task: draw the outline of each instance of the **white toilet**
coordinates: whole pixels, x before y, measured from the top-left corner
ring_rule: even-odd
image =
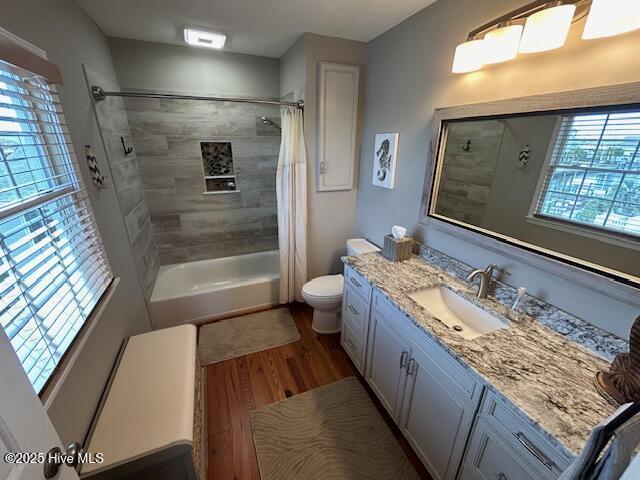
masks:
[[[340,316],[341,310],[344,279],[342,274],[337,274],[318,277],[306,283],[302,289],[302,297],[314,310],[312,328],[315,332],[322,334],[336,333],[340,331],[341,327]],[[347,242],[347,255],[352,256],[381,250],[379,248],[364,239],[349,239]]]

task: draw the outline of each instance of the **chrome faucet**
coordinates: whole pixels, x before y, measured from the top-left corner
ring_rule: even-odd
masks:
[[[498,266],[491,264],[485,268],[487,269],[477,269],[473,271],[467,276],[466,281],[471,282],[476,276],[480,275],[480,283],[477,294],[477,298],[482,299],[486,299],[488,295],[488,291],[493,275],[493,270]]]

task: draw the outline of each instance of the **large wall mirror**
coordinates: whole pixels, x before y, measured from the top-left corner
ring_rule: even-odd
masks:
[[[617,90],[610,88],[592,98],[596,106],[589,103],[589,92],[576,93],[562,101],[552,95],[475,106],[444,109],[437,112],[437,125],[432,148],[435,161],[426,181],[424,213],[426,217],[473,231],[493,239],[597,273],[637,287],[640,283],[640,103],[615,103]],[[560,104],[561,108],[544,108]]]

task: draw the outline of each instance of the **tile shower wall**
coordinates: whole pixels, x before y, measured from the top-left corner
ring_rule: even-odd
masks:
[[[280,124],[279,107],[240,103],[138,98],[127,98],[125,103],[145,194],[161,265],[215,258],[274,249],[278,249],[275,180],[280,141],[279,131],[262,123],[259,117],[266,116]],[[231,142],[237,187],[237,191],[211,194],[204,194],[205,189],[203,165],[200,142]]]
[[[505,127],[504,123],[494,120],[483,121],[451,123],[447,131],[447,142],[436,212],[458,220],[479,225],[483,225],[485,213],[490,194]]]
[[[152,232],[150,215],[145,201],[142,182],[139,174],[136,149],[132,149],[129,154],[125,154],[123,144],[129,149],[133,145],[123,99],[116,97],[108,97],[104,100],[95,104],[96,115],[107,153],[114,186],[116,190],[121,212],[124,219],[138,274],[144,289],[145,296],[149,301],[159,268],[159,259]],[[90,85],[99,85],[109,91],[118,91],[119,87],[85,66],[87,80]]]

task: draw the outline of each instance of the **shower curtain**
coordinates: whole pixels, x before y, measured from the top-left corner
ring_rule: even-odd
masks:
[[[279,300],[281,304],[292,302],[293,300],[302,301],[301,290],[307,279],[307,188],[306,165],[306,151],[303,126],[303,115],[301,109],[293,107],[283,107],[282,112],[282,136],[277,169],[276,186],[279,247],[280,263]]]

